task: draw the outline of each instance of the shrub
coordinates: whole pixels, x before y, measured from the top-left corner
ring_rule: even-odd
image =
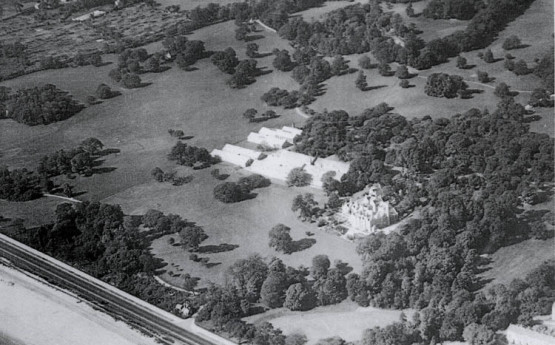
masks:
[[[312,175],[308,174],[303,168],[293,168],[289,173],[286,181],[288,186],[290,187],[292,186],[301,187],[310,185],[312,182]]]
[[[400,87],[404,88],[408,88],[410,85],[409,81],[405,79],[401,80],[399,84],[400,86]]]
[[[96,95],[99,99],[108,99],[114,96],[114,94],[110,87],[108,85],[101,83],[97,88],[95,93]]]

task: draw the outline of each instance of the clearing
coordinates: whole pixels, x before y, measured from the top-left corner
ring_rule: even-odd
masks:
[[[312,345],[320,339],[336,336],[338,336],[349,342],[359,341],[362,337],[364,330],[378,326],[383,327],[400,320],[402,312],[410,319],[413,312],[412,310],[389,310],[370,307],[360,307],[356,303],[347,300],[335,305],[322,307],[318,307],[312,310],[304,312],[296,312],[290,311],[284,308],[275,309],[265,313],[252,316],[244,319],[247,322],[257,323],[265,321],[269,321],[276,327],[281,329],[285,335],[296,333],[307,335],[308,340],[308,345]]]

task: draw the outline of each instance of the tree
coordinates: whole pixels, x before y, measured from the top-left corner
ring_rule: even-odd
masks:
[[[83,174],[81,173],[89,174],[92,172],[92,168],[93,160],[88,152],[84,152],[76,155],[72,158],[70,162],[71,164],[71,170],[76,173]]]
[[[463,336],[464,340],[468,342],[471,345],[491,345],[495,343],[495,333],[490,329],[483,325],[475,324],[477,323],[472,323],[465,327],[463,332]]]
[[[181,245],[186,249],[193,252],[198,250],[199,246],[204,240],[208,238],[208,237],[202,228],[198,226],[194,225],[188,225],[183,228],[179,233],[181,240]]]
[[[410,76],[410,74],[406,65],[400,65],[397,69],[395,75],[397,78],[402,79],[408,79]]]
[[[273,67],[281,71],[291,71],[295,66],[295,65],[292,61],[290,56],[289,51],[284,49],[285,50],[279,50],[275,52],[275,57],[272,63]]]
[[[528,74],[532,72],[528,67],[526,62],[523,60],[521,59],[514,63],[513,72],[514,73],[519,76]]]
[[[95,155],[99,153],[102,149],[104,146],[102,142],[99,139],[91,137],[82,141],[79,146],[82,150],[90,154],[91,155]]]
[[[367,79],[363,72],[361,71],[360,71],[355,81],[355,84],[357,88],[363,91],[364,91],[368,88]]]
[[[73,195],[72,186],[67,183],[64,183],[62,186],[62,192],[65,196],[69,198],[73,197]]]
[[[373,66],[371,59],[368,55],[363,55],[359,58],[358,63],[360,68],[361,67],[363,69],[371,69]]]
[[[231,79],[226,82],[233,88],[241,88],[245,86],[254,82],[256,74],[258,73],[257,64],[256,60],[251,59],[249,60],[244,60],[239,63],[236,67],[235,71]]]
[[[498,97],[503,98],[511,95],[510,88],[508,85],[502,82],[495,87],[494,94]]]
[[[306,311],[312,309],[316,306],[316,299],[314,294],[311,289],[304,284],[297,283],[290,285],[286,292],[286,297],[283,306],[288,309],[294,311]]]
[[[414,9],[412,5],[412,2],[410,2],[406,8],[405,11],[408,17],[415,17],[415,13]]]
[[[479,81],[483,83],[486,83],[490,81],[490,79],[487,72],[482,72],[484,71],[477,70],[477,76]]]
[[[215,186],[213,193],[214,197],[218,200],[225,203],[231,203],[243,201],[249,197],[249,191],[243,190],[245,189],[238,184],[233,182],[225,182]]]
[[[260,46],[256,43],[252,42],[253,43],[248,43],[246,47],[246,55],[251,58],[255,58],[259,57],[259,51],[258,53],[259,47]]]
[[[488,49],[484,52],[483,59],[486,63],[491,63],[495,62],[495,59],[491,50],[492,49]]]
[[[245,40],[249,32],[248,27],[247,29],[246,25],[242,25],[235,29],[235,38],[240,41]]]
[[[227,269],[226,273],[229,278],[229,283],[237,289],[239,295],[251,302],[257,302],[260,297],[260,293],[261,287],[268,274],[268,266],[258,254],[249,256],[247,259],[242,259],[237,261]]]
[[[331,263],[327,255],[316,255],[312,260],[312,264],[311,271],[312,277],[316,280],[318,280],[326,277],[329,269],[331,265]]]
[[[119,83],[121,81],[122,77],[121,73],[119,69],[111,69],[109,73],[109,77],[116,82],[118,82]]]
[[[302,168],[293,168],[289,173],[287,177],[286,182],[289,187],[293,186],[297,187],[301,187],[310,185],[312,182],[312,177],[313,176],[308,173]]]
[[[519,37],[515,35],[512,35],[506,39],[505,40],[503,43],[502,48],[506,50],[508,50],[517,49],[521,47],[521,41]]]
[[[336,55],[333,59],[331,65],[331,74],[337,76],[344,74],[348,69],[349,67],[347,62],[342,55]]]
[[[257,112],[257,110],[253,108],[249,108],[243,113],[243,117],[247,119],[251,122],[255,119]]]
[[[110,87],[108,85],[101,83],[97,88],[95,93],[98,98],[101,99],[108,99],[114,96],[114,94]]]
[[[379,74],[383,76],[389,76],[391,73],[391,68],[389,64],[385,63],[381,63],[378,67]]]
[[[466,69],[467,67],[467,59],[464,57],[459,55],[457,58],[456,63],[456,67],[460,69]]]
[[[274,259],[269,266],[269,274],[262,285],[260,294],[261,298],[260,302],[271,308],[275,308],[282,307],[285,300],[285,294],[288,287],[289,286],[287,276],[285,272],[285,267],[280,259]]]
[[[434,73],[427,77],[427,82],[425,86],[425,93],[430,96],[435,97],[440,97],[453,98],[457,96],[460,90],[464,91],[468,87],[461,76],[455,75],[450,75],[443,73]]]
[[[230,74],[232,74],[235,72],[235,68],[239,63],[235,50],[230,47],[223,51],[219,51],[215,53],[211,56],[211,62],[216,66],[223,72]]]
[[[314,198],[313,194],[309,193],[303,194],[305,195],[300,194],[296,196],[293,200],[291,211],[295,212],[299,211],[299,217],[304,221],[311,220],[313,216],[317,215],[320,211],[317,205],[318,205]]]
[[[550,98],[550,94],[545,89],[541,88],[535,88],[530,96],[530,98],[528,104],[535,107],[553,107],[554,105],[554,101]]]
[[[127,88],[136,88],[141,86],[141,79],[137,74],[129,73],[128,73],[123,75],[122,80],[123,86]]]
[[[101,66],[102,64],[102,57],[100,53],[98,52],[94,53],[89,57],[89,63],[94,66],[97,67]]]
[[[512,59],[506,58],[504,62],[504,68],[510,71],[513,71],[515,67],[515,63]]]
[[[160,68],[160,64],[159,60],[156,56],[152,56],[145,61],[145,63],[144,67],[146,71],[153,72],[158,72]]]
[[[160,182],[164,182],[164,173],[162,169],[158,167],[156,167],[151,171],[151,175],[156,181]]]
[[[306,344],[307,340],[307,339],[306,335],[297,333],[294,333],[287,336],[285,341],[285,345],[302,345]]]
[[[269,233],[269,239],[270,237],[269,246],[279,252],[283,252],[290,255],[292,249],[292,245],[293,241],[290,235],[290,231],[291,229],[283,224],[278,224],[271,229]]]
[[[318,301],[320,305],[326,305],[335,304],[340,302],[344,300],[348,295],[346,288],[346,280],[344,276],[339,269],[333,268],[328,271],[325,278],[321,277],[316,282],[314,285],[314,289],[316,292]]]
[[[404,80],[401,80],[399,84],[401,88],[408,88],[410,85],[409,81],[406,79],[402,79]]]
[[[311,72],[309,68],[304,65],[300,65],[295,67],[292,71],[291,77],[300,84],[304,84]]]

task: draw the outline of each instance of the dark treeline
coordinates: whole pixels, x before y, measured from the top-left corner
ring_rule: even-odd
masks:
[[[167,311],[180,315],[180,311],[175,309],[177,304],[186,304],[191,306],[189,294],[163,286],[154,279],[155,272],[163,266],[160,260],[154,258],[149,249],[152,240],[169,232],[183,233],[183,237],[191,238],[190,244],[194,247],[203,239],[202,232],[196,231],[197,227],[174,215],[165,216],[151,211],[145,216],[145,226],[150,230],[140,232],[138,228],[143,222],[143,217],[124,216],[120,206],[97,203],[84,202],[73,205],[69,204],[60,204],[56,210],[56,220],[54,224],[43,226],[37,229],[21,229],[12,235],[16,239],[50,256],[69,263],[91,275],[115,286]]]
[[[21,123],[32,126],[42,124],[49,124],[55,122],[64,120],[74,115],[85,107],[76,101],[66,92],[59,89],[54,85],[50,84],[44,86],[18,90],[13,94],[9,88],[4,87],[0,87],[0,119],[5,118],[10,118]]]
[[[390,308],[414,308],[434,315],[435,325],[424,337],[424,342],[462,339],[463,328],[474,322],[489,331],[503,329],[510,323],[530,324],[532,315],[546,313],[555,299],[553,294],[552,263],[525,282],[516,281],[509,287],[495,287],[499,297],[481,297],[475,294],[484,284],[477,276],[481,264],[480,254],[493,252],[501,247],[530,238],[545,239],[553,236],[553,231],[546,228],[545,223],[553,213],[539,214],[531,221],[521,220],[519,208],[524,202],[540,202],[546,185],[553,181],[554,140],[545,134],[531,133],[525,121],[525,109],[510,97],[504,97],[493,113],[475,109],[449,118],[426,118],[409,120],[400,115],[391,113],[391,108],[383,104],[353,117],[342,111],[318,114],[308,120],[301,136],[295,140],[298,151],[322,157],[334,154],[351,162],[350,171],[338,181],[332,178],[324,181],[324,189],[329,194],[348,195],[378,181],[384,185],[384,196],[403,216],[420,206],[420,217],[401,227],[400,233],[370,235],[359,244],[358,251],[364,262],[362,275],[352,274],[346,279],[350,297],[359,304]],[[461,304],[470,309],[459,315]]]
[[[507,286],[498,284],[483,292],[473,295],[464,290],[456,292],[449,300],[442,296],[437,297],[441,300],[440,307],[428,307],[416,314],[412,320],[406,319],[383,328],[377,327],[365,330],[361,344],[366,345],[380,345],[393,344],[400,345],[423,344],[432,344],[450,340],[463,340],[473,345],[495,343],[495,331],[505,329],[511,323],[532,324],[532,316],[549,314],[554,298],[553,291],[555,287],[555,266],[553,261],[543,264],[522,279],[515,279]]]
[[[41,180],[39,176],[33,172],[25,169],[12,169],[10,170],[6,167],[0,167],[0,199],[11,201],[29,201],[38,198],[42,196]]]

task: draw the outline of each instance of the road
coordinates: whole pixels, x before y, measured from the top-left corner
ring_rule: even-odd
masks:
[[[189,345],[230,345],[228,341],[222,338],[219,342],[217,336],[212,336],[210,341],[194,333],[175,322],[175,318],[167,313],[136,298],[112,287],[101,281],[81,272],[77,272],[72,268],[56,260],[36,251],[5,236],[0,234],[0,257],[4,257],[17,267],[24,269],[70,290],[89,301],[98,303],[112,315],[124,318],[127,322],[156,333],[165,339],[169,338],[181,343]]]

